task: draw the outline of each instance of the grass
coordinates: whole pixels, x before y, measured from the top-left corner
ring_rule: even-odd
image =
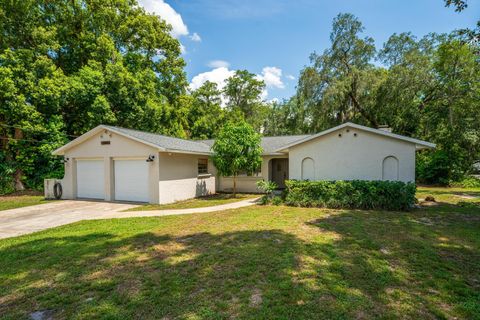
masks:
[[[5,210],[24,207],[46,203],[49,202],[43,198],[45,197],[35,192],[27,192],[25,193],[20,193],[4,196],[0,196],[0,211]]]
[[[47,310],[56,319],[368,319],[480,319],[480,210],[457,205],[457,192],[479,195],[480,190],[421,189],[418,194],[433,193],[442,203],[408,212],[391,212],[295,208],[280,206],[257,206],[228,211],[154,218],[138,218],[81,222],[30,235],[0,241],[0,319],[21,319],[38,310]]]
[[[437,187],[433,187],[421,186],[417,188],[417,198],[422,199],[429,195],[434,197],[436,201],[445,203],[456,204],[460,202],[480,202],[480,188],[455,188]]]
[[[177,209],[198,208],[205,207],[221,205],[254,198],[260,197],[262,195],[254,194],[238,194],[234,199],[231,194],[215,194],[207,196],[177,202],[170,204],[166,204],[160,205],[152,204],[144,205],[127,210],[128,211],[145,211],[154,210]]]

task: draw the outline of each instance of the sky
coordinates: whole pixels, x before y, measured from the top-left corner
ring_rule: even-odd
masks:
[[[299,74],[302,68],[308,64],[310,54],[315,51],[321,53],[330,45],[329,36],[333,18],[340,13],[351,13],[358,17],[365,27],[364,36],[371,36],[375,41],[377,48],[381,48],[383,44],[393,33],[411,32],[419,38],[431,32],[442,33],[468,27],[473,28],[480,17],[480,0],[469,0],[467,9],[460,13],[455,12],[454,7],[446,8],[443,0],[246,0],[137,0],[147,11],[158,15],[172,25],[172,35],[178,39],[182,46],[182,54],[187,64],[186,70],[191,89],[195,89],[208,80],[216,82],[222,87],[226,78],[234,74],[235,70],[244,69],[256,74],[265,82],[267,87],[263,99],[268,100],[289,98],[294,94]]]

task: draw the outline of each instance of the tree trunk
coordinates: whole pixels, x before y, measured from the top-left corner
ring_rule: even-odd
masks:
[[[236,176],[234,173],[233,178],[233,198],[236,198]]]
[[[14,174],[14,187],[16,191],[21,191],[25,190],[25,187],[21,179],[22,179],[23,175],[23,170],[22,172],[21,168],[17,168]],[[20,128],[15,128],[14,135],[14,139],[23,139],[23,132]],[[17,153],[17,157],[19,153],[19,151],[18,150]]]

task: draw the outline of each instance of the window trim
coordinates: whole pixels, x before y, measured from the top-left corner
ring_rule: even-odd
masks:
[[[197,161],[197,175],[201,176],[202,175],[207,175],[209,174],[208,163],[208,158],[198,158]],[[200,166],[205,166],[205,168],[202,168],[201,170]],[[200,163],[204,161],[206,162],[204,163]]]

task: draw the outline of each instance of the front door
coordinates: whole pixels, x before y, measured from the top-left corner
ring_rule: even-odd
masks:
[[[278,188],[283,189],[285,188],[285,180],[288,179],[288,159],[272,159],[272,168],[271,166],[272,174],[272,181],[276,183],[278,187]]]

